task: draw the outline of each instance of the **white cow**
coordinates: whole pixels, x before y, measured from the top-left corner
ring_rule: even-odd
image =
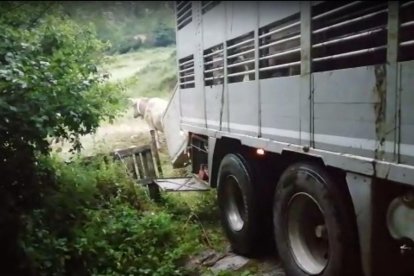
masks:
[[[134,112],[134,118],[142,117],[147,123],[150,129],[151,130],[155,130],[155,135],[157,147],[159,150],[160,146],[160,138],[159,133],[163,132],[162,117],[166,109],[168,102],[165,100],[158,98],[147,98],[143,97],[145,98],[132,99]]]

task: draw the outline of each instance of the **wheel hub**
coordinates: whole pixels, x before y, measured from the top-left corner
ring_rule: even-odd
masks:
[[[245,209],[241,190],[235,177],[234,176],[230,176],[226,179],[225,183],[225,191],[227,200],[225,206],[225,212],[230,228],[234,231],[239,231],[243,228],[244,224]]]
[[[315,275],[320,273],[327,267],[329,256],[329,251],[328,232],[325,223],[323,214],[319,205],[313,197],[306,193],[297,193],[290,199],[288,206],[288,233],[290,246],[295,260],[298,265],[302,270],[311,275]]]

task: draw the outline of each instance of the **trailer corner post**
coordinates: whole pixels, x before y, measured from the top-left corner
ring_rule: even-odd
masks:
[[[301,56],[300,88],[299,105],[300,106],[299,113],[299,137],[301,145],[306,145],[313,147],[314,145],[312,137],[313,131],[313,92],[311,88],[312,56],[312,41],[311,43],[312,33],[311,22],[312,24],[311,6],[311,2],[300,2],[300,13],[301,21],[300,32],[301,36],[300,40]]]

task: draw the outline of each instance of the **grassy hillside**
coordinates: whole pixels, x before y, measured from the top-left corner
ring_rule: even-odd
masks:
[[[173,6],[173,2],[169,1],[85,1],[79,2],[73,1],[61,2],[65,12],[73,19],[78,22],[84,24],[88,24],[92,23],[95,27],[99,38],[105,41],[109,41],[112,46],[110,54],[122,53],[147,47],[169,46],[175,43],[175,26]]]
[[[134,55],[136,59],[140,59],[139,55],[145,55],[145,60],[148,61],[142,69],[126,79],[126,94],[130,97],[155,97],[168,98],[177,81],[175,48],[171,48],[166,48],[147,50]]]

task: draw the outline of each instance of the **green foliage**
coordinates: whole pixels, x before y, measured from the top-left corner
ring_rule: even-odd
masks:
[[[155,30],[154,37],[154,46],[159,46],[164,47],[175,43],[175,29],[169,27],[164,24],[160,24],[160,26]]]
[[[68,15],[76,21],[85,24],[91,23],[96,26],[98,38],[104,41],[109,41],[112,46],[109,50],[109,54],[121,54],[144,47],[165,46],[170,45],[175,43],[175,31],[174,14],[172,2],[164,1],[157,2],[137,1],[86,2],[79,2],[69,1],[61,3]]]
[[[2,93],[0,100],[0,112],[2,119],[0,127],[0,136],[6,139],[1,145],[9,150],[27,146],[45,153],[48,149],[48,144],[45,138],[49,136],[63,137],[72,141],[77,149],[81,146],[77,143],[78,136],[93,132],[98,126],[100,121],[105,118],[114,118],[114,107],[121,104],[117,86],[104,83],[104,79],[97,72],[97,66],[100,62],[106,45],[97,40],[93,29],[89,27],[81,27],[65,18],[52,15],[45,16],[32,28],[15,27],[14,19],[16,14],[20,14],[20,18],[30,19],[33,10],[22,6],[13,13],[1,12],[0,31],[2,38],[0,45],[0,89]],[[7,5],[2,5],[0,9],[7,9]],[[40,10],[40,5],[33,8]],[[12,6],[18,4],[8,4]]]
[[[64,16],[56,4],[48,2],[3,2],[0,6],[0,149],[2,156],[0,160],[0,173],[2,180],[0,187],[0,241],[9,252],[4,261],[15,264],[23,258],[19,252],[16,242],[20,229],[20,218],[40,202],[50,181],[46,181],[53,171],[39,167],[39,155],[49,153],[49,137],[57,137],[68,139],[74,150],[80,150],[79,136],[96,131],[101,121],[114,118],[118,110],[124,103],[118,85],[106,83],[104,78],[98,73],[97,69],[102,61],[103,53],[107,46],[98,39],[92,26],[80,26]],[[57,239],[45,246],[55,247],[62,244],[63,240]],[[9,271],[10,274],[26,274],[23,272]],[[38,235],[48,235],[47,230]],[[9,265],[9,269],[16,269]]]
[[[177,221],[168,212],[161,210],[148,199],[143,190],[132,183],[120,163],[106,162],[101,158],[89,164],[77,160],[67,165],[56,159],[42,159],[43,166],[52,168],[55,172],[53,189],[49,188],[43,197],[42,204],[26,218],[26,230],[22,239],[24,247],[32,263],[34,270],[41,275],[182,275],[180,264],[183,258],[198,247],[198,229],[192,224],[183,225],[181,221]],[[187,235],[180,235],[184,230]]]

